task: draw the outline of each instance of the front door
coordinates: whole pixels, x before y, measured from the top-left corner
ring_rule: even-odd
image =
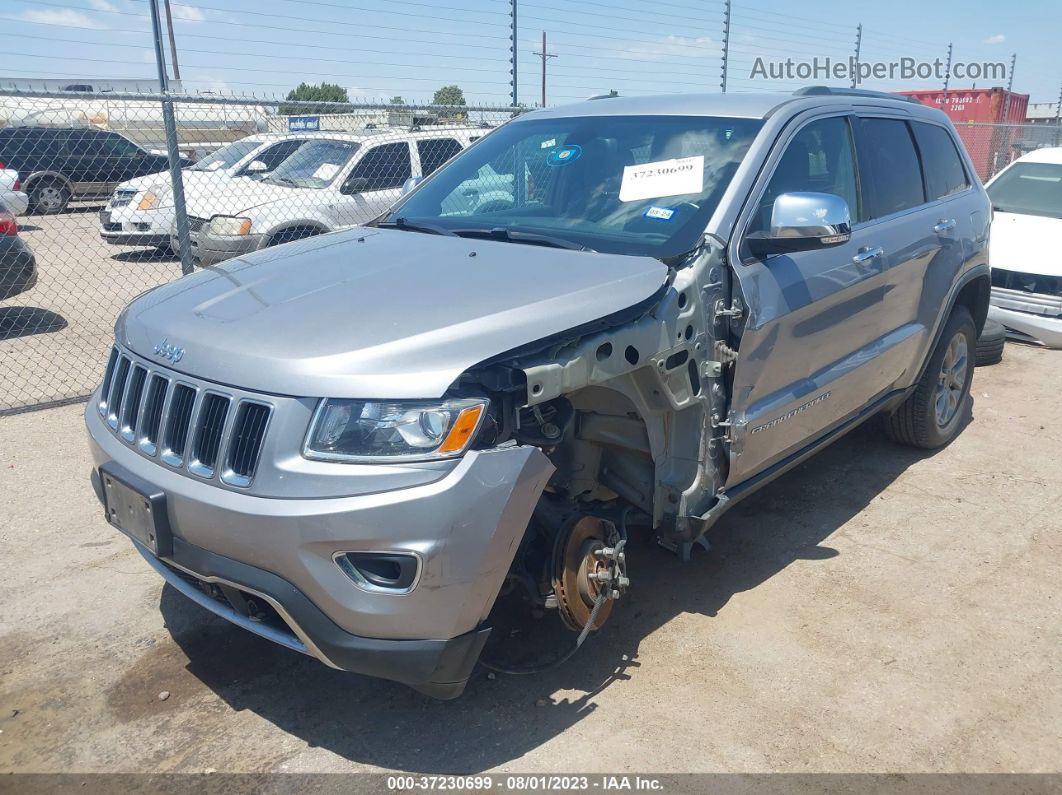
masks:
[[[748,223],[743,234],[767,229],[775,197],[783,193],[808,191],[834,194],[847,200],[854,227],[849,241],[831,248],[758,258],[745,254],[734,269],[744,299],[746,316],[732,383],[730,469],[726,486],[731,487],[793,454],[868,403],[896,377],[878,358],[887,342],[888,244],[874,224],[865,223],[867,211],[858,189],[859,175],[851,117],[844,115],[813,119],[797,129],[781,145]]]
[[[401,195],[402,186],[412,175],[412,161],[409,143],[404,141],[377,145],[368,150],[356,163],[341,187],[340,194],[330,212],[335,229],[342,228],[366,222],[380,214],[393,204]]]

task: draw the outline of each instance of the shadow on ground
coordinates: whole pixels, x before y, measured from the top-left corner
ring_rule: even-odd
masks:
[[[113,254],[111,258],[119,262],[132,263],[150,262],[153,263],[174,262],[180,259],[167,247],[162,248],[151,248],[137,249],[130,251],[123,251]]]
[[[0,340],[5,340],[59,331],[67,327],[68,323],[61,315],[46,309],[35,307],[11,306],[13,307],[0,307]]]
[[[615,681],[638,676],[640,641],[676,616],[689,611],[715,617],[735,595],[756,587],[797,560],[815,560],[826,566],[837,553],[825,541],[924,454],[889,442],[872,426],[859,429],[733,509],[710,533],[712,552],[695,551],[692,561],[684,564],[649,540],[628,547],[632,587],[600,635],[592,636],[572,660],[556,670],[540,675],[490,678],[480,666],[462,697],[454,702],[435,702],[397,684],[332,670],[314,660],[276,646],[210,615],[167,586],[162,592],[161,607],[169,632],[188,658],[187,669],[234,710],[250,710],[289,733],[354,762],[405,771],[451,774],[476,772],[513,760],[560,734],[595,709],[595,695]],[[573,639],[552,615],[518,632],[517,642],[529,648],[539,640],[550,655]],[[560,689],[580,693],[574,700],[550,701],[549,696]]]

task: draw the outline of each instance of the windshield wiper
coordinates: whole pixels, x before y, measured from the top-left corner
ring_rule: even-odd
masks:
[[[410,231],[450,236],[454,236],[456,233],[444,227],[432,224],[428,224],[419,222],[412,222],[403,217],[398,217],[391,221],[383,221],[376,224],[377,227],[388,228],[393,228],[405,231]]]
[[[461,229],[453,230],[452,234],[464,237],[479,237],[497,240],[503,242],[521,243],[588,252],[594,252],[592,248],[561,238],[500,227],[489,229],[479,228]]]
[[[289,185],[293,187],[300,187],[294,180],[282,176],[278,177],[271,175],[270,176],[264,177],[262,181],[268,181],[277,184]]]

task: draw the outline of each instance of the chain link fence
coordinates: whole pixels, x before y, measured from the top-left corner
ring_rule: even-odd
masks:
[[[306,103],[213,97],[173,97],[186,215],[178,216],[167,156],[161,95],[7,93],[0,95],[0,246],[0,414],[84,398],[98,382],[113,338],[113,322],[125,305],[145,290],[239,255],[364,223],[380,214],[400,196],[407,181],[430,174],[452,156],[513,115],[513,107]],[[986,181],[1022,153],[1062,143],[1062,128],[1052,120],[1042,124],[960,124],[958,129],[982,180]],[[457,194],[472,209],[513,201],[514,175],[488,165]],[[550,174],[528,174],[525,184],[546,190]],[[177,240],[180,222],[187,222],[188,246],[182,249]]]
[[[179,222],[167,155],[161,95],[7,93],[0,97],[0,250],[0,414],[84,398],[99,382],[113,338],[113,323],[124,306],[145,290],[241,254],[361,224],[379,215],[400,196],[407,181],[430,174],[452,156],[514,114],[510,107],[431,106],[311,103],[192,97],[173,97],[189,245],[183,252],[177,242]],[[503,201],[513,179],[486,172],[462,193],[469,202]]]
[[[957,123],[956,128],[970,155],[979,177],[985,182],[1018,157],[1041,148],[1062,146],[1062,126],[1052,120],[1047,123],[1010,124],[998,123]]]

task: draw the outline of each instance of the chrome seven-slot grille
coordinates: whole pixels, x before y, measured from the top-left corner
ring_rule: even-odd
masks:
[[[226,485],[248,487],[254,478],[272,409],[270,404],[244,398],[238,400],[221,390],[192,383],[176,373],[140,363],[115,347],[111,351],[97,409],[114,433],[141,454],[205,479],[220,478]]]

